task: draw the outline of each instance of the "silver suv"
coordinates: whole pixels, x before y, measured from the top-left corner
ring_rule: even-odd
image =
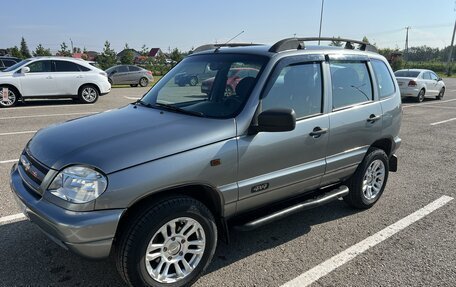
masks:
[[[319,38],[293,38],[280,41],[272,46],[237,44],[204,46],[178,64],[137,102],[118,109],[70,121],[40,130],[27,145],[18,164],[11,170],[11,187],[25,215],[59,245],[87,258],[100,259],[113,255],[122,278],[131,286],[186,286],[196,281],[211,261],[219,238],[229,241],[229,225],[245,230],[252,229],[295,212],[320,205],[342,197],[351,206],[362,209],[370,208],[378,201],[385,188],[389,171],[397,170],[397,159],[394,154],[401,142],[398,136],[402,115],[400,92],[388,62],[366,43],[345,39],[345,48],[304,45]],[[179,86],[174,79],[177,74],[196,72],[202,78],[215,77],[209,91],[202,92],[200,85]],[[235,90],[228,93],[227,88],[231,80],[229,74],[235,68],[255,69],[259,72],[237,80]]]

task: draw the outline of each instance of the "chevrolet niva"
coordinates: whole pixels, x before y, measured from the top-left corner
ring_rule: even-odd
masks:
[[[400,91],[387,60],[375,52],[375,48],[363,42],[343,39],[346,48],[304,45],[308,41],[333,40],[329,38],[292,38],[282,40],[271,46],[246,44],[204,45],[179,63],[138,101],[121,108],[69,121],[40,130],[25,147],[18,163],[12,167],[10,183],[14,194],[25,215],[59,245],[87,258],[98,259],[111,257],[115,259],[119,272],[127,284],[134,286],[187,286],[196,281],[211,261],[219,238],[229,240],[229,227],[236,221],[238,227],[245,230],[252,229],[296,212],[342,198],[351,206],[361,209],[369,208],[377,202],[385,189],[389,172],[397,170],[397,159],[394,154],[402,140],[398,137],[402,114]],[[198,85],[177,85],[174,76],[199,70],[202,78],[214,77],[209,90],[203,92]],[[228,75],[234,69],[258,70],[240,79],[234,90],[227,94]]]

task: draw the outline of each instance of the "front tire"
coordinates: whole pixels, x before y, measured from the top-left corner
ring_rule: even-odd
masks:
[[[367,154],[352,177],[348,180],[349,194],[343,198],[350,206],[361,209],[366,209],[372,207],[378,200],[381,196],[383,192],[387,182],[389,170],[389,163],[387,155],[383,150],[376,148],[370,148]]]
[[[196,86],[198,83],[198,78],[194,76],[193,75],[190,79],[189,84],[191,86]]]
[[[18,102],[20,97],[19,93],[15,88],[3,86],[0,86],[0,107],[5,108],[12,107],[16,106]],[[7,100],[3,100],[3,89],[8,89],[8,93]]]
[[[79,101],[82,103],[86,104],[90,104],[94,103],[98,100],[99,94],[98,90],[95,86],[91,85],[83,85],[79,90],[78,97],[79,95]]]
[[[214,218],[208,208],[200,202],[194,199],[182,196],[161,201],[134,217],[128,225],[127,231],[121,234],[116,245],[116,262],[119,273],[130,286],[187,286],[196,281],[205,270],[213,257],[217,242],[217,229]]]
[[[439,93],[436,97],[437,100],[442,100],[443,96],[444,98],[445,89],[443,86]]]

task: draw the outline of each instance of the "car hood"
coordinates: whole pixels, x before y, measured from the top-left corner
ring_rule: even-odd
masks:
[[[125,107],[69,121],[42,129],[32,138],[27,147],[29,153],[40,162],[54,169],[59,170],[68,165],[79,164],[92,166],[101,170],[107,174],[136,165],[234,137],[236,133],[235,123],[234,119],[211,119],[176,113],[140,106],[129,105]]]
[[[11,77],[13,76],[13,72],[8,72],[0,71],[0,78],[5,77]]]

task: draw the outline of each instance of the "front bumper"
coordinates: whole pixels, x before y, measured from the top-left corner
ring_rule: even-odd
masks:
[[[117,226],[124,209],[103,210],[84,212],[77,212],[64,209],[38,196],[25,185],[20,176],[16,164],[11,169],[10,184],[14,196],[21,210],[28,219],[39,227],[48,237],[61,246],[89,259],[102,259],[109,256],[114,236],[116,232]]]
[[[106,82],[102,82],[99,86],[100,90],[100,94],[101,96],[104,95],[108,94],[111,90],[111,85],[106,79]]]

